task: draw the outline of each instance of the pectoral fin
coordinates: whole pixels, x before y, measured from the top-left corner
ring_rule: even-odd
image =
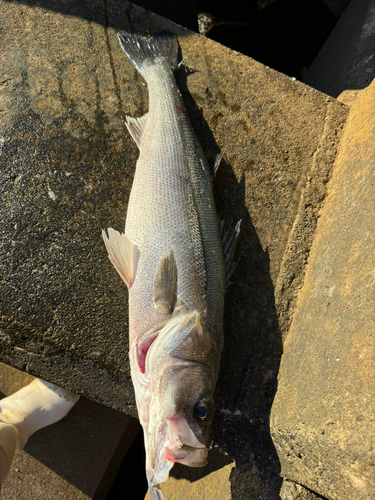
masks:
[[[110,260],[117,271],[129,289],[131,285],[134,277],[134,246],[124,233],[120,233],[109,227],[108,232],[108,238],[104,230],[102,231],[102,235],[108,254]]]
[[[164,314],[170,314],[173,310],[175,304],[177,288],[177,267],[173,252],[172,250],[170,253],[165,255],[160,259],[154,282],[154,301],[157,308]]]

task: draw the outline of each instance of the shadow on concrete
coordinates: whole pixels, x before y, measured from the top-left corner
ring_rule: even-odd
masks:
[[[86,494],[88,498],[103,499],[110,489],[123,458],[131,446],[140,429],[139,421],[122,413],[82,397],[65,418],[53,425],[45,427],[34,434],[25,446],[24,451],[57,475],[63,489],[65,480],[78,490]],[[128,484],[137,476],[136,468],[141,468],[137,455],[132,461],[132,467],[128,468],[127,475],[124,479]]]
[[[232,475],[232,499],[255,498],[265,498],[269,500],[278,499],[281,485],[279,461],[270,435],[269,422],[270,411],[277,387],[277,377],[282,350],[281,338],[276,313],[273,284],[270,275],[268,251],[262,248],[249,214],[245,206],[245,188],[244,177],[238,184],[230,166],[224,163],[218,173],[217,185],[217,194],[220,216],[233,219],[242,219],[241,233],[238,248],[239,263],[232,279],[233,283],[227,292],[224,324],[225,330],[225,342],[216,398],[218,409],[214,433],[215,442],[236,461],[236,468]],[[252,471],[248,480],[239,480],[243,474],[247,475]],[[245,483],[246,489],[242,490]]]
[[[140,428],[138,433],[123,460],[119,469],[116,477],[106,498],[106,500],[123,500],[129,498],[129,493],[131,490],[131,500],[144,500],[146,494],[148,490],[148,486],[145,471],[145,463],[146,459],[145,452],[143,434],[142,428]]]

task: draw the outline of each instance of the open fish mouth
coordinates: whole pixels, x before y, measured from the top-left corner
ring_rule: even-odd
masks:
[[[192,467],[204,467],[207,463],[207,458],[208,450],[206,447],[202,448],[195,448],[185,445],[177,450],[172,450],[166,447],[165,455],[166,459],[171,462],[175,462],[183,464]]]
[[[190,427],[185,417],[175,417],[166,419],[163,425],[159,427],[157,447],[154,451],[149,445],[151,444],[146,445],[146,455],[150,457],[155,456],[151,459],[146,468],[148,481],[151,486],[155,486],[167,480],[171,469],[175,463],[180,463],[187,466],[194,467],[204,467],[207,463],[207,458],[208,450],[207,446],[199,441]]]
[[[176,462],[193,467],[204,467],[207,463],[208,448],[197,439],[185,418],[168,418],[169,428],[169,438],[170,446],[166,446],[165,451],[165,458],[171,462]]]

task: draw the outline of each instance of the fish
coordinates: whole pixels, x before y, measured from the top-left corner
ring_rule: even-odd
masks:
[[[194,467],[205,467],[211,439],[212,420],[215,412],[214,394],[223,346],[223,318],[226,283],[235,266],[233,257],[239,232],[239,224],[233,229],[226,231],[219,224],[212,188],[213,173],[220,159],[219,155],[211,168],[191,125],[185,104],[175,78],[175,72],[179,66],[177,37],[169,31],[163,31],[146,38],[130,33],[118,33],[118,39],[123,50],[147,84],[150,110],[140,118],[126,117],[126,127],[140,150],[126,214],[125,232],[121,233],[112,228],[102,233],[109,258],[128,288],[129,296],[129,358],[138,414],[144,433],[147,478],[152,498],[162,498],[159,485],[166,481],[175,462]]]

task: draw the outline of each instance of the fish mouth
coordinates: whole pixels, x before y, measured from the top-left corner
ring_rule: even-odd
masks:
[[[151,486],[155,486],[167,480],[169,475],[170,470],[176,462],[191,467],[204,467],[207,463],[208,448],[198,440],[189,425],[185,417],[175,417],[173,418],[167,418],[159,428],[158,434],[157,445],[155,449],[150,449],[150,443],[145,438],[146,452],[146,470],[148,481]]]
[[[177,462],[192,467],[204,467],[207,463],[208,448],[197,439],[185,418],[168,418],[169,428],[169,441],[171,446],[165,446],[165,458],[171,462]]]
[[[194,467],[203,467],[207,464],[207,460],[208,448],[195,448],[185,445],[177,450],[173,450],[166,448],[165,452],[165,456],[168,461],[173,462],[180,463],[187,466]]]

